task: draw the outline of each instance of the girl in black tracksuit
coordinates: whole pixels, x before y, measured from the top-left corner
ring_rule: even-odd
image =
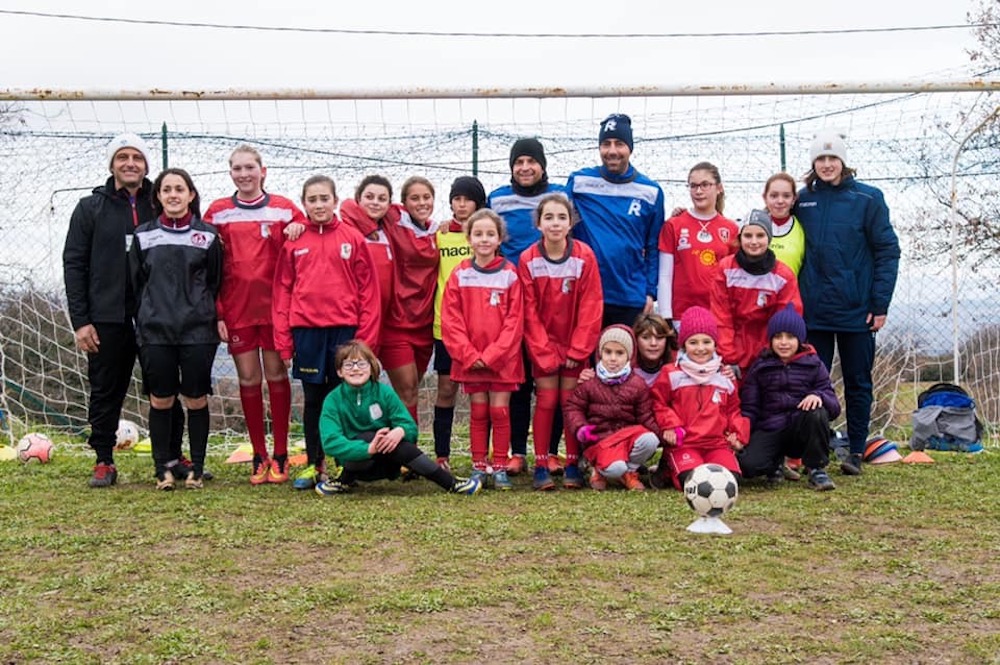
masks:
[[[209,428],[207,397],[211,391],[211,369],[219,342],[215,300],[219,291],[222,272],[222,249],[213,227],[201,221],[199,195],[189,174],[184,170],[171,168],[163,171],[153,184],[156,219],[136,228],[129,256],[130,275],[137,305],[136,332],[145,389],[150,395],[149,428],[158,489],[171,490],[179,480],[192,489],[201,489]],[[188,426],[192,467],[190,471],[181,471],[172,455],[170,444],[172,431],[171,410],[179,391],[188,410]]]

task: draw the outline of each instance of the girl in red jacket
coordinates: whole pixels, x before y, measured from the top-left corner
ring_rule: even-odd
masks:
[[[595,378],[579,384],[566,403],[565,414],[567,427],[574,432],[583,449],[583,454],[593,468],[590,480],[591,487],[598,491],[606,489],[608,479],[619,481],[626,489],[640,491],[645,489],[637,472],[655,453],[659,442],[658,427],[652,410],[649,392],[644,380],[633,371],[631,363],[635,353],[635,338],[630,328],[618,324],[607,327],[601,334],[599,342],[599,358]]]
[[[552,425],[558,407],[565,404],[598,340],[603,313],[603,295],[595,255],[588,245],[569,237],[573,216],[572,205],[562,193],[546,196],[540,201],[535,213],[535,222],[542,234],[542,239],[521,253],[518,271],[524,291],[525,319],[525,337],[535,379],[536,401],[533,425],[535,464],[533,487],[537,490],[550,490],[555,488],[548,466]],[[579,445],[572,430],[565,428],[567,454],[564,481],[566,488],[582,488],[583,479],[578,467]]]
[[[305,230],[305,218],[297,206],[287,198],[265,192],[263,186],[267,172],[259,152],[250,145],[239,145],[229,157],[230,175],[237,190],[232,196],[213,201],[203,219],[217,228],[223,251],[223,280],[217,304],[220,337],[227,343],[238,375],[241,405],[253,450],[251,484],[282,483],[288,479],[287,457],[291,394],[287,370],[275,346],[271,313],[273,280],[278,256],[286,236],[296,238]],[[274,441],[273,458],[268,455],[262,385],[262,377],[267,379]]]
[[[707,162],[700,162],[690,170],[687,180],[693,207],[668,220],[663,226],[659,238],[659,274],[657,295],[658,311],[666,320],[672,320],[694,305],[708,307],[711,279],[721,259],[736,252],[738,228],[733,221],[723,216],[725,193],[718,168]]]
[[[359,184],[355,191],[354,199],[343,201],[340,206],[339,215],[343,221],[356,228],[364,235],[377,270],[382,308],[382,320],[387,322],[393,299],[395,278],[394,274],[393,255],[386,229],[388,225],[399,223],[399,210],[392,206],[392,185],[388,179],[380,175],[367,175]]]
[[[701,307],[692,307],[683,313],[680,324],[679,342],[682,348],[675,363],[663,370],[652,388],[653,407],[658,425],[663,432],[664,453],[658,468],[651,476],[651,483],[658,488],[666,487],[671,480],[677,489],[681,489],[689,473],[698,466],[708,463],[720,464],[738,476],[741,470],[734,453],[742,449],[749,437],[749,423],[741,414],[739,398],[734,383],[720,372],[722,360],[716,352],[718,329],[710,311]]]
[[[287,366],[294,356],[293,376],[302,381],[304,396],[303,422],[308,466],[296,476],[295,489],[310,489],[325,476],[324,457],[319,435],[319,419],[324,398],[340,381],[334,365],[334,357],[339,347],[353,338],[359,338],[372,347],[377,345],[381,314],[376,268],[365,240],[355,229],[341,222],[336,215],[337,198],[333,179],[319,175],[308,178],[303,187],[302,202],[308,216],[308,223],[304,235],[283,245],[274,280],[273,316],[276,348]]]
[[[790,268],[776,258],[769,246],[771,238],[771,221],[766,212],[755,210],[741,229],[739,235],[740,248],[736,254],[723,259],[712,280],[711,309],[718,326],[718,352],[724,364],[732,366],[737,377],[741,377],[768,343],[767,325],[772,315],[783,310],[791,303],[801,315],[802,305],[796,277]]]
[[[511,394],[525,378],[520,348],[523,329],[522,287],[513,264],[498,255],[505,230],[503,220],[491,210],[481,208],[466,221],[466,234],[473,251],[473,258],[463,260],[450,276],[446,287],[442,311],[442,339],[452,359],[451,376],[470,397],[470,445],[475,476],[483,478],[487,470],[487,456],[490,424],[493,430],[493,484],[496,489],[509,490],[513,488],[506,471],[510,441],[509,399]]]

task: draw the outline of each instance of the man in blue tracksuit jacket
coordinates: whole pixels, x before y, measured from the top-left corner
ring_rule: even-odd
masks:
[[[658,272],[658,237],[664,221],[664,196],[661,188],[655,181],[638,172],[630,163],[633,144],[631,121],[628,115],[614,113],[601,122],[599,136],[599,148],[602,165],[577,171],[570,176],[566,188],[580,218],[572,234],[590,246],[596,254],[604,295],[603,325],[620,324],[631,326],[639,314],[651,310],[656,295]]]
[[[875,348],[875,333],[884,326],[897,277],[900,254],[899,242],[890,222],[889,212],[881,190],[854,180],[855,170],[846,166],[846,146],[841,136],[826,129],[815,137],[810,150],[811,170],[806,178],[806,187],[800,191],[794,213],[802,225],[807,240],[804,263],[798,276],[809,340],[829,370],[836,343],[843,373],[850,454],[841,464],[842,471],[850,476],[861,473],[861,462],[868,434],[873,393],[872,372]]]

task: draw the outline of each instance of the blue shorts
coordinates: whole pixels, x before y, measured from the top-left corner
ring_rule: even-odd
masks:
[[[292,376],[304,383],[319,384],[339,384],[340,380],[336,373],[335,356],[340,346],[356,337],[356,327],[328,327],[326,328],[292,328],[294,351]]]
[[[438,374],[448,376],[451,374],[452,360],[442,340],[434,340],[434,357],[433,368]]]

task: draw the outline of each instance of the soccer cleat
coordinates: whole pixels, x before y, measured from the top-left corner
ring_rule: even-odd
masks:
[[[114,464],[109,464],[102,462],[98,462],[93,469],[93,474],[89,482],[89,486],[93,488],[108,487],[116,484],[117,478],[117,471]]]
[[[579,468],[576,464],[566,464],[564,472],[563,487],[567,489],[579,489],[583,488],[584,484],[583,476]]]
[[[841,471],[846,475],[854,476],[862,474],[862,454],[853,453],[841,462]]]
[[[785,464],[780,467],[780,470],[785,480],[793,481],[797,481],[801,479],[801,473],[795,469],[792,465]]]
[[[315,464],[310,464],[303,469],[297,474],[293,483],[293,487],[298,490],[306,490],[313,489],[317,483],[321,481],[320,475],[320,471]]]
[[[281,484],[287,481],[289,478],[287,467],[287,456],[277,457],[270,460],[270,465],[267,477],[267,482],[275,484]]]
[[[269,480],[271,465],[271,460],[265,457],[261,458],[255,456],[252,465],[252,472],[250,478],[250,484],[254,486],[267,483]]]
[[[188,489],[202,489],[204,486],[203,477],[196,477],[193,471],[186,476],[185,482],[185,487]]]
[[[474,474],[468,479],[462,479],[456,478],[453,486],[450,491],[451,493],[467,495],[474,495],[480,492],[482,488],[482,478]]]
[[[183,455],[181,455],[176,464],[180,476],[185,476],[189,473],[194,470],[193,463]],[[201,478],[205,481],[210,481],[214,479],[214,475],[208,470],[203,470]]]
[[[175,489],[175,478],[171,471],[168,470],[163,472],[162,478],[158,478],[156,486],[156,490],[167,491],[171,491]]]
[[[326,480],[318,482],[315,486],[315,492],[322,496],[331,496],[337,494],[341,494],[349,492],[349,486],[337,480]]]
[[[589,481],[590,487],[596,491],[603,491],[607,489],[607,481],[595,468],[591,474]]]
[[[553,476],[558,476],[563,474],[563,463],[557,455],[550,454],[548,457],[547,466],[549,473]]]
[[[834,490],[836,487],[834,483],[824,469],[814,469],[809,472],[808,483],[810,487],[818,491],[825,491]]]
[[[533,484],[533,489],[541,491],[547,491],[555,489],[555,484],[550,475],[549,469],[543,466],[536,466],[534,470],[532,486]]]
[[[509,459],[507,466],[506,473],[512,476],[518,475],[524,472],[526,468],[526,458],[522,455],[514,455]]]
[[[645,491],[646,488],[641,481],[637,471],[629,471],[624,473],[621,479],[622,484],[627,490],[634,491]]]
[[[508,471],[500,470],[493,473],[493,483],[494,489],[504,491],[510,491],[514,487],[508,476]]]
[[[437,465],[442,469],[446,471],[451,472],[450,462],[448,457],[438,457],[436,460]]]

